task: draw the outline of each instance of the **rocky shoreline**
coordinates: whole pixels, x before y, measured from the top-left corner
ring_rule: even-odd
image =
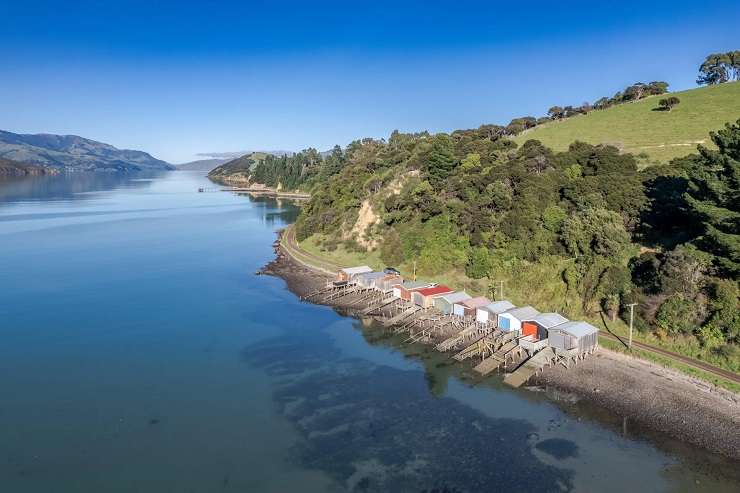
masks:
[[[664,435],[727,457],[740,462],[740,396],[697,379],[643,360],[601,348],[594,354],[568,370],[561,366],[550,367],[529,382],[534,387],[572,394],[576,400],[584,400],[609,412],[614,421],[625,419],[650,433]],[[289,290],[298,296],[304,296],[323,287],[328,276],[317,272],[293,260],[276,242],[275,247],[276,258],[264,267],[262,273],[279,277],[285,281]],[[363,308],[341,303],[331,305],[352,315],[353,310]]]

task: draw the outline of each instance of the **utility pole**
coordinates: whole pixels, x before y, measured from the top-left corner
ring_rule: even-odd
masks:
[[[503,300],[504,298],[503,285],[504,287],[504,280],[500,280],[500,299]]]
[[[630,303],[630,304],[625,305],[630,307],[630,313],[629,334],[629,340],[628,347],[631,351],[632,347],[633,331],[634,309],[634,306],[638,305],[638,303]]]
[[[504,292],[503,293],[504,280],[492,280],[490,285],[489,286],[489,292],[491,296],[495,298],[495,283],[498,282],[499,284],[499,288],[500,300],[503,300]]]
[[[414,260],[413,263],[413,280],[416,281],[416,260]]]

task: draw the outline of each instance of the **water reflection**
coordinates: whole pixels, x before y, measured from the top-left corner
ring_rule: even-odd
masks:
[[[75,173],[63,173],[58,175],[32,176],[0,180],[0,204],[21,201],[78,200],[86,200],[90,198],[89,192],[98,192],[124,188],[139,188],[148,187],[153,179],[160,177],[167,172],[142,172],[125,174],[121,173],[87,172],[79,172]]]

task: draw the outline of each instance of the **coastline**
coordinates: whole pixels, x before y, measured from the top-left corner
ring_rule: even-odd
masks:
[[[298,192],[283,191],[269,187],[265,185],[257,183],[251,183],[249,179],[244,179],[239,176],[229,177],[212,177],[208,175],[206,176],[213,182],[224,186],[231,187],[228,191],[239,193],[246,193],[254,195],[299,200],[310,199],[310,194]]]
[[[551,390],[572,394],[577,400],[582,400],[615,414],[614,419],[624,417],[639,427],[707,450],[740,462],[740,434],[734,432],[740,428],[740,396],[689,376],[647,361],[599,347],[597,352],[568,370],[559,365],[550,367],[530,380],[528,388]],[[278,240],[274,244],[276,258],[263,268],[262,273],[283,279],[292,293],[302,297],[322,287],[330,276],[325,269],[317,270],[294,256]],[[329,305],[344,311],[351,316],[357,316],[361,306],[340,302]]]

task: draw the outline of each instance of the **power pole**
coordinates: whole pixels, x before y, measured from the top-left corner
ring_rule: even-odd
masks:
[[[413,263],[413,280],[416,281],[416,260],[414,260]]]
[[[504,298],[503,285],[504,287],[504,280],[500,280],[500,299],[503,300]]]
[[[634,309],[634,306],[638,305],[638,303],[630,303],[630,304],[625,305],[630,307],[630,313],[629,334],[629,340],[628,347],[631,351],[632,347],[633,331]]]

